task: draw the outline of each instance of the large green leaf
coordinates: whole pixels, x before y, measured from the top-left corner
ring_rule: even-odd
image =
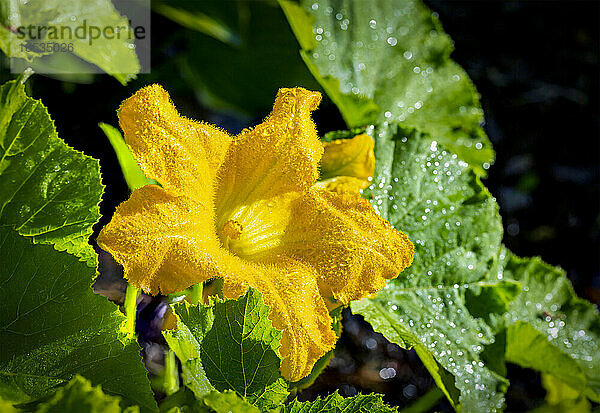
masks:
[[[567,385],[576,389],[595,401],[600,401],[600,361],[598,357],[600,346],[600,318],[597,308],[592,304],[578,297],[571,286],[562,269],[550,265],[537,258],[520,258],[504,250],[502,266],[498,273],[505,279],[514,279],[522,284],[522,292],[510,306],[505,318],[508,324],[506,348],[506,359],[511,362],[552,375]]]
[[[124,85],[140,72],[140,65],[131,39],[124,35],[120,39],[115,36],[108,38],[104,36],[91,40],[87,34],[84,38],[77,36],[76,30],[85,22],[87,27],[94,26],[100,29],[130,27],[127,18],[119,14],[110,0],[31,0],[27,2],[10,0],[3,3],[3,7],[0,14],[0,49],[10,57],[26,59],[36,65],[40,56],[49,53],[43,52],[30,52],[24,47],[28,42],[39,43],[49,42],[73,44],[73,54],[110,74]],[[61,67],[61,71],[78,73],[79,67]],[[50,27],[55,27],[59,37],[52,37]],[[67,34],[70,30],[73,34],[72,38],[62,37],[61,33]],[[22,26],[23,37],[16,31]],[[34,28],[32,32],[28,31],[30,27]],[[55,55],[65,54],[61,52]],[[6,29],[10,27],[14,30]]]
[[[41,101],[28,97],[22,81],[12,81],[0,86],[0,226],[9,226],[38,243],[51,243],[59,250],[64,250],[81,258],[91,266],[96,267],[97,256],[87,241],[92,232],[92,226],[99,218],[99,204],[103,189],[101,182],[98,161],[71,148],[58,138],[54,124]]]
[[[184,34],[188,50],[179,57],[178,63],[186,81],[188,81],[204,104],[223,109],[233,109],[254,117],[263,117],[271,108],[278,88],[301,86],[314,90],[319,89],[319,84],[315,81],[297,53],[297,44],[283,13],[275,1],[219,1],[184,2],[169,0],[160,0],[153,8],[191,29]]]
[[[385,404],[379,394],[360,395],[343,398],[337,391],[332,394],[324,398],[318,398],[314,401],[302,402],[295,400],[283,408],[284,413],[392,413],[397,412],[397,408]]]
[[[499,324],[491,315],[468,303],[475,297],[493,297],[494,304],[488,313],[506,312],[506,304],[519,292],[514,283],[489,278],[489,271],[499,252],[502,233],[502,227],[496,203],[467,164],[425,134],[392,126],[369,130],[376,139],[375,156],[377,160],[373,183],[363,194],[373,205],[379,214],[408,235],[415,245],[414,263],[396,279],[388,283],[375,299],[364,299],[351,305],[354,312],[358,312],[388,339],[404,347],[413,346],[440,387],[456,408],[460,403],[466,411],[495,411],[503,406],[502,391],[508,382],[483,363],[482,356],[485,347],[494,343]]]
[[[127,403],[140,405],[146,411],[156,411],[156,406],[139,352],[140,348],[134,339],[124,335],[121,331],[125,318],[118,310],[116,306],[92,291],[91,283],[94,270],[70,255],[56,250],[49,245],[34,244],[31,239],[25,238],[8,226],[2,226],[0,232],[0,300],[4,304],[0,317],[0,395],[14,402],[26,402],[43,396],[51,391],[54,386],[67,382],[77,373],[87,377],[95,385],[100,385],[108,393],[121,396]]]
[[[177,318],[177,330],[168,330],[163,333],[167,341],[184,366],[186,385],[192,389],[197,397],[203,397],[213,389],[220,391],[233,390],[253,404],[263,409],[279,406],[284,401],[288,394],[286,381],[281,377],[279,366],[281,362],[278,350],[280,346],[281,332],[273,327],[268,317],[269,309],[262,301],[261,295],[258,291],[251,288],[245,295],[236,300],[216,300],[213,306],[180,304],[175,307]]]
[[[482,174],[493,160],[494,152],[481,126],[483,115],[476,90],[464,70],[449,58],[453,47],[450,39],[443,31],[435,15],[418,0],[302,0],[301,5],[287,0],[280,0],[281,4],[301,46],[303,59],[315,77],[338,107],[349,127],[355,127],[375,122],[398,122],[404,126],[416,127],[433,136]]]

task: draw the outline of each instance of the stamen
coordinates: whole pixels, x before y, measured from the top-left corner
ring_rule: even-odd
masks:
[[[243,226],[238,222],[234,220],[228,220],[223,226],[221,230],[222,234],[226,237],[230,239],[239,239],[240,236],[243,230]]]

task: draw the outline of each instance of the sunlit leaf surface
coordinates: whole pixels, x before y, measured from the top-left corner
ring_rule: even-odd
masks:
[[[15,402],[24,402],[41,397],[52,391],[53,386],[65,383],[76,373],[88,378],[95,385],[100,385],[108,393],[121,396],[130,404],[138,404],[146,411],[156,411],[156,406],[139,352],[140,348],[136,341],[125,337],[120,330],[125,318],[114,305],[101,296],[94,294],[91,288],[93,270],[73,256],[55,250],[49,245],[36,245],[9,227],[0,227],[0,299],[3,304],[3,310],[0,315],[0,394]]]
[[[467,294],[480,294],[491,284],[487,279],[490,267],[498,253],[502,235],[501,221],[495,201],[483,187],[470,167],[436,141],[419,132],[389,127],[370,130],[376,139],[375,154],[377,162],[372,185],[362,194],[372,202],[376,210],[392,224],[405,230],[415,245],[414,263],[398,278],[389,282],[373,301],[366,299],[352,304],[353,311],[363,314],[376,330],[384,334],[389,339],[405,347],[414,346],[437,383],[454,405],[460,404],[468,411],[495,411],[503,406],[502,390],[507,381],[484,365],[481,356],[485,346],[493,343],[496,331],[489,321],[470,313],[467,303]],[[500,284],[491,288],[507,289],[514,292],[513,285]]]
[[[74,55],[96,66],[115,77],[120,83],[125,84],[139,73],[140,66],[131,34],[124,29],[129,27],[128,19],[117,11],[110,0],[72,0],[68,1],[52,0],[28,0],[30,1],[3,2],[0,12],[0,49],[9,57],[33,60],[33,64],[52,65],[61,72],[78,73],[83,66],[76,59],[64,58],[65,51],[49,55],[55,62],[49,60],[39,61],[34,59],[50,53],[40,50],[30,51],[23,46],[30,42],[40,46],[46,42],[71,45]],[[84,22],[86,28],[93,26],[101,30],[121,28],[122,36],[96,36],[90,29],[86,33],[82,29]],[[56,35],[52,35],[51,27],[56,28]]]
[[[51,243],[59,250],[64,250],[81,258],[95,268],[97,260],[96,254],[88,243],[88,239],[92,233],[92,226],[100,217],[98,206],[103,189],[101,182],[98,161],[71,148],[58,138],[54,124],[45,107],[40,101],[27,96],[23,84],[18,81],[12,81],[0,86],[0,225],[13,227],[20,234],[31,238],[37,243]]]
[[[178,317],[177,330],[168,330],[163,333],[169,344],[183,363],[186,383],[198,397],[203,397],[214,388],[220,391],[233,390],[253,404],[263,408],[275,407],[283,402],[288,395],[287,384],[281,376],[279,369],[281,358],[278,351],[280,346],[281,332],[274,328],[268,317],[269,309],[262,301],[260,293],[251,287],[245,295],[236,300],[215,301],[214,307],[202,306],[177,305],[176,312]],[[197,378],[203,378],[198,383]]]
[[[314,401],[300,402],[296,400],[286,406],[283,411],[286,413],[392,413],[397,412],[397,408],[386,405],[382,400],[381,395],[376,394],[360,395],[344,398],[336,392],[324,398],[318,398]]]
[[[513,279],[521,283],[523,292],[510,306],[506,319],[508,324],[506,357],[508,361],[552,375],[566,384],[580,391],[592,400],[600,401],[600,318],[597,308],[592,304],[578,297],[562,269],[549,265],[538,258],[520,258],[507,251],[503,251],[503,261],[496,276],[506,279]]]
[[[350,128],[374,122],[396,122],[406,127],[416,127],[432,136],[474,167],[477,172],[483,174],[493,160],[494,154],[489,141],[481,127],[483,116],[477,92],[464,70],[448,57],[453,49],[452,41],[443,31],[436,15],[419,1],[409,0],[400,1],[388,0],[369,1],[355,0],[303,0],[300,6],[293,2],[284,0],[280,2],[300,43],[304,60],[313,74],[341,112]]]

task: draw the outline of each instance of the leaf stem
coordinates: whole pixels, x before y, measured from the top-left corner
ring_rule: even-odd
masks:
[[[137,300],[139,289],[129,284],[128,284],[126,292],[124,307],[125,307],[125,314],[127,318],[126,323],[126,330],[127,334],[135,335],[135,326],[137,306]]]

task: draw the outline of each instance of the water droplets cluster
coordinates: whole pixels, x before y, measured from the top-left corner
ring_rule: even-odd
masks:
[[[419,289],[411,294],[404,292],[386,295],[388,310],[395,315],[396,320],[410,327],[410,329],[435,357],[437,361],[455,376],[456,386],[461,392],[461,399],[473,409],[480,411],[494,411],[501,410],[503,401],[502,393],[496,393],[497,379],[485,366],[479,357],[485,346],[495,342],[492,330],[484,323],[470,315],[464,304],[464,286],[455,284],[447,286],[435,286],[429,289],[425,288]],[[485,391],[476,395],[472,393],[477,391]],[[397,301],[401,306],[394,305]]]
[[[462,202],[474,194],[474,178],[469,167],[454,154],[446,150],[440,142],[420,135],[392,136],[388,127],[368,128],[367,133],[379,138],[380,145],[393,141],[387,149],[395,154],[387,175],[375,177],[366,191],[374,207],[396,227],[407,233],[415,245],[416,261],[394,283],[396,288],[385,288],[380,296],[387,309],[394,314],[396,320],[408,327],[444,367],[456,377],[456,385],[461,391],[461,399],[470,400],[472,410],[489,411],[501,410],[503,401],[502,393],[496,393],[497,379],[484,365],[479,356],[485,346],[495,341],[491,328],[481,320],[471,316],[464,304],[465,293],[484,277],[488,270],[486,262],[500,246],[499,235],[493,236],[485,223],[494,212],[491,199],[478,204],[466,205]],[[470,238],[469,246],[461,241],[466,235]],[[437,237],[431,236],[432,227]]]
[[[517,304],[513,306],[513,310],[509,316],[509,321],[516,322],[520,320],[528,320],[540,332],[545,335],[547,340],[568,354],[581,365],[591,371],[596,371],[600,367],[597,360],[600,338],[592,332],[590,332],[587,323],[587,317],[580,311],[584,309],[577,309],[573,315],[569,302],[565,298],[566,291],[565,284],[569,281],[562,279],[547,285],[553,289],[549,292],[544,285],[536,285],[535,278],[525,279],[522,288],[523,294],[517,297]]]
[[[309,12],[314,15],[313,35],[316,45],[311,55],[323,76],[330,75],[339,80],[340,91],[344,94],[351,94],[373,99],[381,109],[379,123],[408,122],[412,125],[419,125],[423,117],[420,113],[428,113],[432,110],[449,110],[447,116],[462,116],[476,119],[475,123],[483,121],[482,110],[475,103],[443,109],[448,105],[440,105],[440,96],[445,98],[448,88],[470,93],[464,72],[459,67],[444,65],[440,68],[432,63],[431,55],[440,52],[436,49],[447,43],[433,26],[421,23],[423,10],[414,2],[408,1],[385,8],[385,13],[379,13],[375,7],[371,13],[358,12],[345,6],[334,7],[328,2],[315,2],[309,5]],[[460,145],[477,150],[486,150],[482,142],[464,138]],[[375,91],[393,89],[395,93],[378,93],[375,98]],[[419,39],[420,47],[415,47],[415,39]],[[486,162],[483,167],[488,170],[490,165]]]
[[[317,18],[313,30],[313,35],[317,45],[312,56],[318,63],[323,74],[334,74],[339,80],[342,93],[372,97],[375,86],[372,81],[377,78],[392,78],[397,74],[392,66],[388,67],[383,66],[377,61],[382,54],[391,53],[403,57],[408,61],[412,60],[415,52],[402,46],[410,43],[410,37],[416,29],[413,17],[420,12],[415,5],[409,2],[400,6],[396,5],[387,14],[368,16],[352,13],[343,7],[335,8],[330,5],[313,2],[309,11]],[[433,68],[421,68],[416,66],[415,72],[427,75],[433,73]],[[354,52],[350,58],[344,53],[350,46]],[[355,32],[353,36],[347,35],[351,29]],[[378,73],[384,69],[386,73]]]

